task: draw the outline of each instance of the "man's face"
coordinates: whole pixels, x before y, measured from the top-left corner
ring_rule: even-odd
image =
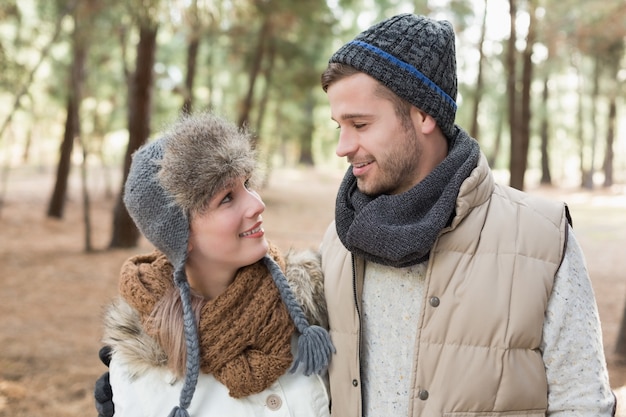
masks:
[[[338,123],[340,131],[336,152],[339,157],[345,157],[352,166],[352,171],[357,180],[357,185],[360,191],[371,196],[383,194],[399,194],[411,188],[420,180],[419,163],[422,152],[422,139],[415,125],[419,123],[418,111],[414,107],[411,111],[410,121],[403,122],[389,99],[376,92],[379,85],[375,79],[363,73],[358,73],[342,79],[330,85],[327,92],[331,109],[331,118]]]

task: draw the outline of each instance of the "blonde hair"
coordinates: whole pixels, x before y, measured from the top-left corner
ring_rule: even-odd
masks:
[[[166,354],[168,367],[177,377],[181,378],[185,375],[186,369],[186,359],[187,353],[183,319],[183,309],[180,294],[176,287],[170,287],[155,306],[148,320],[146,328],[149,334],[154,337]],[[201,310],[205,303],[205,299],[200,295],[192,290],[191,293],[191,306],[194,313],[197,328]]]

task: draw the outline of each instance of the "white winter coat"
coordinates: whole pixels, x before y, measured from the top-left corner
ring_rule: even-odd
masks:
[[[299,371],[294,374],[288,372],[265,391],[240,399],[231,398],[226,387],[209,374],[200,374],[193,399],[188,410],[191,417],[224,417],[228,416],[245,417],[322,417],[329,416],[329,399],[325,384],[321,377],[314,374],[308,378]],[[173,374],[165,368],[151,368],[132,381],[127,370],[115,353],[110,364],[110,380],[113,391],[113,399],[115,407],[115,417],[165,417],[179,401],[183,380],[174,381]]]

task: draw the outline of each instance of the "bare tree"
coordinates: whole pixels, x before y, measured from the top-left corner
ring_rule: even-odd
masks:
[[[265,13],[263,16],[263,21],[259,30],[257,45],[254,52],[248,78],[248,88],[247,93],[243,101],[238,122],[240,126],[248,125],[253,104],[254,91],[256,82],[261,71],[263,58],[266,51],[266,45],[271,37],[271,32],[272,28],[271,23],[271,13]]]
[[[71,158],[75,139],[80,136],[81,132],[79,112],[82,100],[82,93],[85,76],[85,67],[88,44],[82,29],[84,15],[82,11],[85,7],[83,2],[80,7],[73,9],[74,27],[72,38],[72,60],[69,77],[69,85],[66,106],[66,119],[63,139],[61,144],[55,184],[49,204],[47,213],[48,217],[61,218],[63,217],[67,191],[67,187],[71,164]]]
[[[603,187],[609,187],[613,185],[613,167],[614,151],[613,146],[617,122],[617,99],[620,89],[618,74],[620,70],[620,62],[625,50],[624,38],[622,37],[617,39],[609,48],[609,52],[607,55],[607,68],[609,72],[608,77],[609,82],[608,95],[608,105],[609,109],[607,117],[607,129],[605,143],[605,152],[603,164],[604,178]]]
[[[546,185],[551,185],[552,183],[549,160],[549,125],[548,110],[547,110],[549,99],[549,81],[548,76],[546,73],[543,84],[542,101],[543,110],[541,114],[540,136],[541,142],[540,149],[541,147],[541,176],[540,183]]]
[[[81,129],[80,124],[79,113],[81,97],[86,50],[81,41],[74,45],[74,55],[72,69],[71,85],[66,108],[67,112],[63,139],[61,144],[55,184],[51,198],[49,202],[47,213],[48,217],[63,218],[67,191],[67,187],[71,164],[71,157],[74,145],[74,141],[80,134]]]
[[[139,237],[139,233],[123,202],[124,184],[129,172],[133,153],[148,140],[150,132],[150,119],[152,102],[153,70],[155,60],[158,25],[147,19],[141,19],[139,25],[139,40],[137,45],[136,66],[133,74],[129,81],[128,106],[128,119],[129,141],[124,160],[123,175],[121,190],[114,210],[112,238],[110,244],[110,248],[121,247],[136,247]]]
[[[481,36],[478,45],[478,49],[480,57],[478,64],[474,101],[472,123],[470,130],[470,136],[477,139],[479,135],[479,110],[481,99],[483,95],[483,70],[485,58],[484,49],[484,45],[486,34],[487,10],[488,0],[484,0],[484,7],[481,28]]]
[[[193,0],[190,6],[185,12],[185,20],[189,33],[187,37],[187,47],[186,66],[185,85],[183,93],[183,104],[181,108],[181,112],[187,114],[191,113],[193,108],[194,85],[196,76],[198,55],[200,48],[200,42],[203,29],[201,20],[199,16],[198,0]]]
[[[523,190],[525,173],[527,168],[528,151],[530,139],[531,99],[530,95],[533,71],[532,52],[535,39],[535,6],[534,1],[528,1],[529,11],[528,9],[529,21],[528,34],[526,40],[526,47],[523,53],[521,79],[518,83],[516,71],[517,50],[515,46],[517,34],[515,21],[517,13],[516,0],[510,0],[510,10],[511,26],[507,66],[508,72],[509,118],[511,129],[510,178],[510,185],[517,189]]]
[[[517,70],[516,72],[517,56],[516,42],[517,36],[516,24],[517,10],[517,5],[516,0],[509,0],[510,30],[506,63],[507,79],[508,118],[510,129],[511,144],[510,157],[510,185],[520,189],[523,185],[519,177],[519,161],[516,159],[520,157],[518,149],[520,141],[520,130],[519,125],[520,121],[517,115]]]

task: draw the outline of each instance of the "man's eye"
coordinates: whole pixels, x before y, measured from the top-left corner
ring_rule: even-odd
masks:
[[[244,183],[244,187],[249,190],[251,187],[251,181],[250,179],[246,179]]]

